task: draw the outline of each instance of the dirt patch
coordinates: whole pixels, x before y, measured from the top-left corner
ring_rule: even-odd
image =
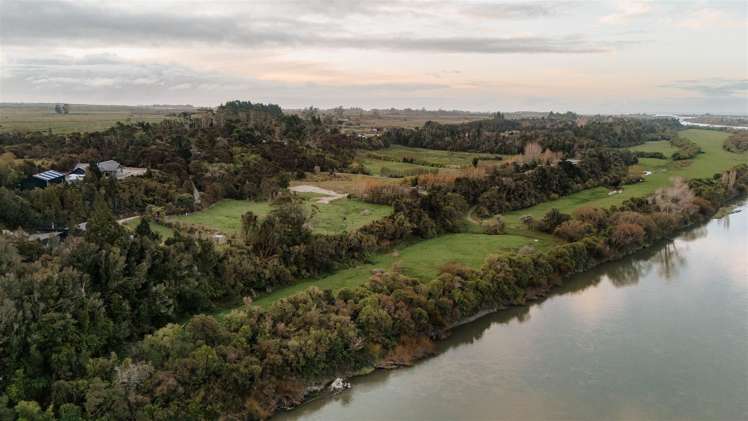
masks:
[[[333,201],[338,199],[347,197],[348,194],[339,193],[334,191],[311,185],[299,185],[295,186],[289,187],[289,190],[300,193],[313,193],[325,195],[325,197],[317,198],[317,203],[327,204]]]

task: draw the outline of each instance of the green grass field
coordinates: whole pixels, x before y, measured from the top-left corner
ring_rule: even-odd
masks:
[[[552,208],[557,208],[566,214],[581,206],[606,207],[617,205],[630,198],[647,196],[662,187],[670,185],[673,177],[696,178],[705,178],[721,172],[739,164],[748,164],[748,156],[729,152],[723,149],[722,145],[728,134],[724,132],[695,129],[680,131],[681,135],[697,143],[702,149],[704,153],[698,155],[695,159],[688,161],[676,161],[652,159],[640,159],[640,164],[635,168],[654,172],[650,175],[645,177],[642,183],[624,186],[622,194],[608,195],[609,189],[600,187],[586,190],[555,200],[547,202],[525,209],[510,212],[504,215],[505,221],[511,225],[518,225],[520,217],[524,215],[530,215],[536,218],[541,217]],[[662,144],[654,146],[664,153],[665,148]]]
[[[153,221],[152,220],[149,224],[151,231],[158,233],[162,240],[170,238],[174,235],[174,231],[170,228]],[[122,224],[127,228],[134,231],[140,222],[140,218],[139,217]]]
[[[669,141],[653,141],[651,142],[647,142],[641,145],[639,145],[629,148],[629,149],[633,151],[646,152],[659,152],[669,158],[672,154],[678,150],[677,148],[671,145]]]
[[[338,234],[346,231],[351,232],[367,224],[390,214],[392,210],[389,206],[370,204],[358,200],[345,198],[332,201],[328,204],[317,203],[314,195],[304,194],[306,208],[312,216],[310,223],[314,232],[321,234]],[[261,218],[267,215],[271,209],[270,202],[259,202],[225,199],[202,211],[188,215],[171,217],[174,221],[188,224],[196,225],[230,234],[237,233],[241,226],[241,216],[249,210]]]
[[[391,175],[389,174],[406,174],[406,175],[422,173],[430,173],[448,170],[443,168],[437,168],[433,167],[401,162],[382,160],[370,158],[364,158],[361,162],[372,175],[386,177]]]
[[[69,114],[55,114],[54,109],[54,104],[9,104],[0,104],[0,132],[17,131],[46,131],[50,130],[55,133],[87,132],[104,130],[113,126],[118,122],[126,123],[143,121],[154,123],[164,120],[168,115],[179,111],[179,108],[172,109],[156,107],[145,107],[71,104]]]
[[[256,300],[255,305],[268,306],[274,302],[299,292],[311,286],[335,290],[345,287],[354,287],[367,281],[372,275],[372,271],[376,269],[391,270],[397,264],[403,274],[424,281],[434,279],[439,273],[439,269],[444,265],[451,262],[457,262],[476,269],[480,267],[488,256],[498,251],[536,244],[535,240],[525,237],[513,235],[494,235],[458,233],[443,236],[400,247],[393,252],[379,254],[372,257],[369,263],[338,271],[333,274],[321,278],[307,280],[275,291]]]
[[[498,162],[494,159],[497,155],[481,153],[461,152],[410,147],[398,145],[393,145],[387,148],[375,151],[375,154],[380,155],[394,159],[400,160],[404,157],[413,158],[417,160],[443,166],[449,166],[457,168],[472,166],[472,161],[476,156],[479,160]]]
[[[480,153],[458,152],[409,147],[398,145],[393,145],[384,149],[373,151],[360,151],[358,160],[375,176],[388,176],[388,170],[382,171],[382,168],[392,170],[389,172],[410,172],[414,173],[418,171],[426,172],[438,170],[440,172],[454,172],[461,168],[471,167],[473,158],[479,158],[479,165],[495,165],[501,161],[496,159],[497,155]],[[402,162],[402,158],[412,158],[421,163],[412,163]],[[390,159],[377,159],[376,155],[389,158]]]

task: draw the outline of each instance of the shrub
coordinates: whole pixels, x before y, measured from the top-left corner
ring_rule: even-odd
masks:
[[[593,226],[589,223],[577,220],[570,220],[562,223],[554,230],[554,235],[555,235],[567,241],[572,242],[577,241],[588,235],[592,234],[594,230]]]
[[[744,132],[740,132],[732,135],[727,139],[725,141],[723,145],[724,149],[736,153],[743,153],[748,151],[748,133]]]
[[[485,233],[491,235],[496,235],[505,233],[506,224],[499,215],[493,220],[487,222],[485,226]]]
[[[573,214],[573,218],[579,221],[587,223],[591,225],[597,229],[601,229],[606,225],[607,221],[607,215],[605,210],[599,208],[585,207],[576,209]]]
[[[637,224],[631,223],[620,223],[613,227],[610,237],[611,244],[618,249],[622,251],[642,244],[646,234],[644,228]]]

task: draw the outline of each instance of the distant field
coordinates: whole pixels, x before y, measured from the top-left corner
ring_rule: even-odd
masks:
[[[634,151],[645,152],[659,152],[669,158],[672,154],[678,150],[678,149],[672,146],[669,141],[655,141],[651,142],[647,142],[647,143],[630,148],[630,150]]]
[[[503,250],[518,248],[522,246],[536,243],[533,239],[512,235],[494,235],[457,233],[442,236],[399,248],[394,252],[374,255],[369,263],[342,270],[326,277],[304,281],[273,292],[257,300],[255,304],[262,306],[268,306],[274,302],[299,292],[311,286],[335,290],[345,287],[354,287],[362,284],[370,278],[374,269],[392,270],[394,265],[398,265],[402,274],[424,281],[434,279],[443,265],[450,262],[457,262],[478,269],[489,255]]]
[[[415,175],[419,173],[438,172],[453,172],[458,169],[472,166],[473,159],[477,157],[481,166],[490,165],[495,165],[503,159],[500,155],[496,155],[479,153],[457,152],[408,147],[397,145],[393,145],[387,148],[373,151],[359,151],[358,159],[373,175],[382,176],[389,176],[394,173],[401,176]],[[403,158],[414,159],[415,163],[403,162]]]
[[[503,216],[509,224],[519,225],[520,216],[529,215],[537,218],[543,216],[549,209],[556,208],[567,214],[582,206],[607,207],[619,204],[630,198],[646,196],[658,189],[671,184],[671,179],[678,176],[686,178],[700,178],[709,177],[739,164],[748,164],[748,156],[725,151],[722,147],[724,140],[728,137],[728,133],[710,130],[689,129],[680,132],[681,135],[697,143],[704,152],[691,161],[676,161],[652,159],[640,159],[639,169],[653,171],[642,183],[624,186],[622,194],[608,195],[608,189],[600,187],[583,191],[552,201],[546,202],[529,208],[507,213]],[[655,146],[664,152],[665,148],[661,144]]]
[[[50,130],[55,133],[87,132],[104,130],[113,126],[118,122],[126,123],[143,121],[148,122],[158,122],[168,118],[168,114],[180,111],[182,109],[171,109],[156,107],[103,106],[70,104],[70,114],[56,114],[54,110],[54,104],[0,104],[0,132],[17,131],[46,131]]]
[[[392,210],[389,206],[370,204],[358,200],[345,198],[332,201],[328,204],[321,204],[316,202],[311,195],[304,195],[308,198],[304,202],[308,211],[313,214],[310,223],[314,232],[321,234],[338,234],[346,231],[350,232],[360,227],[390,214]],[[205,210],[187,215],[171,217],[172,221],[200,226],[230,234],[238,232],[241,227],[241,216],[248,211],[251,211],[261,218],[267,216],[272,208],[269,202],[259,202],[225,199],[213,205]]]
[[[308,174],[306,178],[302,180],[296,180],[291,182],[291,186],[306,185],[311,185],[338,192],[353,194],[360,192],[362,186],[368,183],[374,183],[379,184],[383,183],[390,184],[400,184],[403,180],[395,178],[382,177],[357,174],[338,173],[334,176],[330,176],[325,174],[314,175],[316,174]]]
[[[399,160],[403,158],[413,158],[417,160],[443,166],[451,166],[457,168],[471,166],[473,158],[478,158],[482,161],[492,161],[495,165],[497,156],[502,157],[499,155],[480,153],[460,152],[409,147],[398,145],[393,145],[385,149],[372,151],[373,154],[384,156],[394,159]]]

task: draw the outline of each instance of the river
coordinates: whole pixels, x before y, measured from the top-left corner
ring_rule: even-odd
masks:
[[[675,115],[663,114],[659,114],[658,117],[671,117],[677,119],[682,125],[686,126],[706,128],[732,129],[735,130],[748,130],[748,127],[744,126],[732,125],[727,125],[706,123],[702,123],[691,121],[694,117],[690,117]]]
[[[576,277],[543,301],[491,315],[456,329],[448,339],[439,343],[437,355],[408,368],[377,372],[351,380],[354,388],[332,397],[311,402],[290,412],[279,415],[279,419],[354,420],[623,419],[748,419],[748,206],[742,205],[739,212],[698,227],[665,244]]]

